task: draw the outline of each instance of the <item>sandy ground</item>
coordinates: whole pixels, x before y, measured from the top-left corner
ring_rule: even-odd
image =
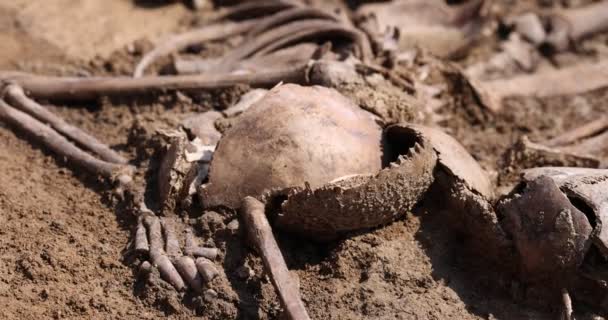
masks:
[[[0,305],[3,319],[49,318],[62,319],[150,319],[168,316],[177,319],[272,319],[279,318],[279,305],[269,280],[263,273],[260,260],[246,248],[241,231],[227,232],[226,225],[235,218],[234,213],[189,212],[184,221],[199,228],[202,239],[219,247],[222,252],[219,262],[224,268],[214,285],[219,297],[211,301],[179,295],[161,283],[142,280],[126,251],[135,222],[109,199],[109,186],[83,172],[73,170],[63,161],[0,122]],[[495,272],[497,268],[465,252],[462,239],[448,231],[441,212],[428,212],[419,208],[402,220],[387,227],[353,236],[345,240],[322,245],[280,234],[278,238],[290,268],[299,279],[303,297],[313,319],[555,319],[556,306],[549,302],[530,301],[517,281]],[[179,30],[195,19],[195,15],[179,3],[157,8],[137,7],[127,0],[59,0],[37,1],[19,0],[0,3],[0,67],[52,74],[127,73],[136,59],[125,53],[133,42],[150,43]],[[442,125],[465,145],[495,177],[500,168],[500,157],[519,136],[526,134],[534,138],[545,138],[590,120],[602,111],[606,93],[597,92],[580,96],[555,99],[511,102],[507,113],[481,121],[460,110],[444,110],[449,117]],[[51,110],[95,135],[138,163],[154,155],[143,141],[159,128],[171,128],[188,115],[230,102],[230,93],[183,100],[175,95],[132,101],[100,101],[88,105],[50,106]],[[243,279],[239,272],[244,264],[252,269],[252,276]],[[546,113],[556,115],[547,120]]]

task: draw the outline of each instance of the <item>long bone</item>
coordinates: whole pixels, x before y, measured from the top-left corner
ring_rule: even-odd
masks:
[[[26,96],[22,88],[16,85],[8,85],[5,89],[5,96],[14,106],[38,119],[39,121],[47,123],[57,131],[75,141],[81,145],[96,153],[103,160],[114,163],[121,164],[127,164],[127,160],[109,147],[92,136],[78,128],[69,124],[62,119]]]
[[[0,118],[9,123],[28,133],[55,153],[94,174],[127,183],[131,180],[130,176],[133,168],[127,165],[108,162],[94,157],[76,146],[63,136],[50,127],[31,116],[11,106],[3,100],[0,100]]]
[[[537,74],[519,76],[508,79],[503,79],[488,81],[481,81],[474,79],[469,79],[472,86],[480,100],[481,104],[488,108],[491,112],[498,112],[502,110],[503,106],[503,101],[507,98],[520,96],[541,98],[565,95],[574,95],[602,88],[608,87],[608,61],[601,61],[597,63],[587,63],[561,69],[536,73]]]
[[[239,84],[245,84],[255,87],[272,87],[280,82],[306,83],[308,64],[291,66],[283,69],[265,71],[254,74],[213,74],[166,76],[154,76],[138,78],[122,77],[92,77],[88,78],[68,77],[56,77],[9,73],[4,76],[0,75],[4,82],[10,82],[18,84],[33,97],[54,100],[69,100],[74,101],[91,100],[103,96],[121,96],[145,93],[152,91],[160,92],[170,90],[194,90],[227,88]]]

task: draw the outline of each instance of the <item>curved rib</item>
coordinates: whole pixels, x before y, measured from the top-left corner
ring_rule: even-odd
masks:
[[[252,21],[245,21],[236,23],[232,22],[205,26],[200,29],[194,30],[174,36],[167,41],[156,47],[151,51],[145,54],[135,68],[133,75],[136,78],[142,77],[146,68],[152,64],[159,58],[172,52],[178,51],[183,49],[194,43],[198,43],[226,38],[246,32],[256,23]]]
[[[259,23],[248,32],[247,38],[251,39],[267,31],[272,28],[285,23],[303,19],[324,19],[338,22],[340,20],[336,16],[318,9],[309,7],[296,7],[294,8],[278,12],[267,19]]]

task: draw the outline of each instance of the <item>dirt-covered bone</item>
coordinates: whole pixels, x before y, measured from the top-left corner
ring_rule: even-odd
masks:
[[[480,11],[484,2],[483,0],[471,0],[459,5],[449,5],[442,1],[408,0],[404,1],[393,1],[381,3],[373,3],[362,5],[357,11],[357,15],[361,18],[374,19],[377,25],[376,29],[382,32],[395,26],[398,30],[399,49],[406,50],[416,46],[420,46],[439,56],[448,57],[458,53],[469,46],[479,32],[479,25],[481,21]]]
[[[497,209],[504,217],[502,224],[505,229],[513,239],[519,258],[523,275],[530,281],[552,280],[560,282],[552,284],[558,288],[563,287],[582,263],[586,253],[591,244],[590,237],[594,229],[584,212],[579,210],[560,189],[555,180],[545,175],[524,177],[524,183],[514,194],[500,202]]]
[[[578,8],[569,9],[556,11],[549,16],[549,25],[550,31],[545,40],[545,44],[550,46],[552,50],[560,51],[568,49],[572,43],[577,43],[582,39],[594,34],[608,30],[608,2],[604,1],[599,2]]]
[[[281,190],[289,187],[303,186],[306,181],[312,188],[317,188],[334,179],[353,174],[373,174],[379,171],[382,165],[381,129],[367,112],[360,110],[347,99],[333,90],[321,87],[303,87],[295,85],[282,85],[272,90],[240,117],[239,121],[227,131],[220,141],[210,168],[209,183],[201,189],[202,202],[206,207],[223,206],[238,208],[243,197],[249,195],[259,197],[266,191]]]
[[[503,101],[508,98],[517,97],[532,97],[543,98],[548,97],[583,93],[594,90],[604,88],[608,86],[608,61],[602,61],[595,63],[584,63],[560,69],[540,72],[534,74],[517,76],[509,79],[501,79],[489,81],[482,81],[471,78],[469,79],[482,105],[486,107],[493,112],[500,112],[503,108]],[[585,79],[585,81],[580,81],[580,79]]]

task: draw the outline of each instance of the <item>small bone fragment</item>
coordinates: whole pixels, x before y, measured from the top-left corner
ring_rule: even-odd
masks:
[[[557,51],[562,51],[567,49],[572,41],[575,43],[584,38],[594,34],[608,30],[608,1],[599,1],[599,2],[578,8],[557,11],[551,15],[551,19],[550,26],[552,30],[547,37],[545,43],[553,49]]]
[[[572,320],[573,318],[573,313],[572,302],[570,296],[568,292],[565,288],[562,288],[561,291],[562,301],[563,305],[562,316],[562,320]]]
[[[590,136],[598,132],[608,129],[608,116],[603,115],[599,118],[574,129],[559,135],[551,139],[546,141],[544,144],[550,147],[557,147],[567,145],[573,143],[582,139]]]
[[[305,320],[310,319],[304,305],[297,287],[291,276],[281,252],[277,244],[265,214],[264,208],[264,204],[252,197],[245,197],[242,204],[241,213],[251,240],[255,248],[257,248],[262,259],[266,270],[269,274],[283,308],[291,320]]]
[[[79,148],[73,144],[64,137],[48,126],[44,124],[27,114],[12,107],[3,100],[0,100],[0,118],[26,132],[57,154],[82,167],[94,174],[112,179],[119,178],[124,175],[130,175],[133,168],[129,166],[112,163],[101,160],[94,157]]]
[[[184,154],[186,161],[191,162],[210,162],[212,158],[213,154],[215,150],[215,145],[205,145],[198,137],[186,144],[186,149],[184,150]]]
[[[178,258],[175,265],[178,271],[187,284],[193,289],[197,292],[201,292],[203,287],[203,279],[197,270],[197,267],[194,260],[191,257],[183,256]]]
[[[220,132],[216,129],[215,124],[216,120],[222,117],[222,113],[215,111],[208,111],[185,119],[181,123],[184,128],[196,137],[200,139],[200,142],[204,145],[216,145],[219,140],[221,136]]]
[[[203,280],[207,283],[212,281],[219,273],[219,272],[215,266],[212,261],[203,257],[200,257],[196,259],[196,267],[201,275]]]
[[[138,222],[135,235],[134,246],[134,250],[137,252],[141,253],[145,252],[149,252],[149,245],[146,232],[146,228],[144,226],[142,222],[142,218]]]
[[[237,103],[222,112],[227,117],[232,117],[241,113],[247,110],[250,106],[254,104],[265,96],[268,90],[264,89],[253,89],[241,96],[241,97]]]
[[[574,95],[598,89],[604,88],[608,86],[608,60],[595,63],[581,64],[557,70],[540,72],[535,74],[519,76],[513,78],[488,81],[481,81],[470,78],[470,82],[483,105],[493,112],[498,112],[502,110],[503,106],[503,100],[507,98],[520,96],[541,98],[548,97],[566,95]]]
[[[506,156],[507,165],[520,168],[528,168],[540,166],[554,166],[589,167],[596,168],[600,166],[600,161],[596,158],[584,155],[574,154],[550,147],[537,143],[531,142],[526,136],[522,136],[508,152]]]
[[[280,12],[279,12],[255,25],[247,34],[248,41],[251,41],[255,37],[277,26],[285,24],[287,22],[291,22],[296,20],[311,19],[324,19],[331,20],[338,22],[338,17],[328,12],[312,7],[296,7]]]
[[[166,252],[169,257],[174,258],[181,254],[180,245],[175,233],[173,222],[166,218],[162,218],[161,223],[163,231],[163,235],[165,240],[165,248]]]
[[[72,139],[81,145],[94,152],[104,161],[120,164],[126,164],[128,161],[106,145],[87,133],[76,127],[69,124],[59,117],[26,96],[21,87],[11,84],[6,87],[4,93],[14,106],[34,117],[40,121],[48,124],[57,131]]]
[[[216,248],[197,247],[193,247],[191,252],[194,257],[202,257],[206,258],[210,260],[215,260],[219,254],[219,250]]]
[[[507,21],[507,24],[512,25],[515,31],[523,37],[530,42],[535,45],[540,45],[544,41],[547,36],[543,25],[541,20],[537,14],[529,12],[516,17],[512,18]]]
[[[217,89],[233,87],[238,84],[245,84],[255,87],[264,87],[271,88],[281,81],[292,83],[306,83],[309,65],[307,64],[295,65],[274,70],[267,70],[252,74],[212,74],[169,76],[151,76],[139,78],[121,77],[91,77],[87,78],[42,76],[10,72],[6,74],[0,74],[0,78],[4,83],[13,82],[19,85],[33,97],[45,99],[73,101],[92,100],[104,96],[121,96],[139,94],[148,94],[155,91],[178,90],[191,91],[207,89]]]

